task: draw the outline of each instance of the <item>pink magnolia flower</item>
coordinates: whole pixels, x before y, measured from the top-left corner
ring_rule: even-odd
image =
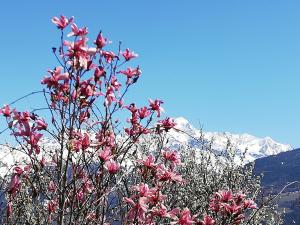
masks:
[[[162,165],[160,165],[157,170],[157,174],[156,175],[160,181],[168,181],[179,182],[183,182],[182,176],[181,175],[176,173],[172,171],[170,171],[167,169]]]
[[[230,215],[236,214],[240,214],[241,213],[241,209],[242,207],[237,205],[234,203],[230,204],[224,203],[222,205],[224,208],[225,212],[226,212]]]
[[[17,166],[14,168],[14,173],[20,176],[21,175],[22,175],[24,171],[21,167]]]
[[[11,111],[9,105],[3,105],[5,106],[1,109],[0,110],[0,114],[3,114],[3,116],[8,117],[10,117]]]
[[[112,86],[109,86],[106,91],[105,104],[106,106],[110,106],[112,102],[116,101],[117,100],[115,96],[114,89]]]
[[[149,206],[147,205],[148,203],[148,198],[146,197],[141,197],[139,198],[137,203],[136,203],[130,198],[124,197],[123,200],[128,204],[132,206],[128,213],[128,219],[131,220],[133,220],[137,215],[138,220],[142,222],[143,221],[145,221],[146,217],[145,215],[148,210]]]
[[[205,215],[203,220],[201,222],[200,220],[200,225],[214,225],[215,224],[215,220],[209,216],[207,215]]]
[[[68,37],[75,36],[84,36],[88,34],[88,31],[87,27],[79,28],[77,26],[74,22],[71,26],[72,32],[67,35]]]
[[[102,32],[100,31],[95,41],[94,42],[99,49],[102,49],[105,45],[109,43],[108,39],[103,37],[102,34]]]
[[[105,147],[103,151],[100,152],[98,156],[99,156],[99,158],[105,162],[111,159],[112,157],[112,153],[109,147]]]
[[[172,162],[173,164],[177,165],[181,163],[180,155],[176,152],[174,151],[166,150],[161,153],[163,153],[163,157],[167,160]]]
[[[14,120],[18,120],[19,123],[28,123],[31,119],[30,112],[27,111],[23,112],[18,112],[14,111]]]
[[[20,137],[18,136],[25,137],[29,137],[32,133],[31,128],[28,121],[24,121],[18,120],[19,123],[17,127],[16,125],[16,130],[18,131],[13,132],[13,135],[16,137]]]
[[[150,189],[148,185],[144,183],[141,183],[137,185],[132,187],[132,189],[138,192],[139,194],[139,196],[144,197],[150,197],[155,195],[157,191],[157,188],[152,188]]]
[[[96,134],[96,137],[98,141],[98,144],[101,145],[109,147],[111,147],[111,148],[115,146],[115,135],[112,131],[108,130],[104,133],[100,131]]]
[[[126,134],[132,138],[136,142],[138,141],[138,137],[143,134],[147,134],[151,132],[152,131],[142,126],[141,124],[137,123],[135,124],[133,124],[131,128],[125,128],[125,130]]]
[[[108,173],[114,174],[118,172],[120,168],[120,167],[119,163],[116,162],[112,160],[111,161],[107,161],[105,164],[106,169],[110,172]]]
[[[150,109],[149,111],[147,107],[143,107],[137,110],[138,114],[138,115],[140,119],[143,119],[147,117],[151,114],[151,113]]]
[[[133,69],[129,67],[125,70],[122,70],[117,73],[125,74],[123,75],[127,76],[127,79],[126,84],[130,84],[133,81],[132,78],[137,77],[141,75],[141,69],[140,71],[139,67]]]
[[[80,90],[79,92],[81,97],[87,98],[94,95],[95,93],[95,86],[92,84],[91,84],[90,80],[85,80],[80,83]]]
[[[155,205],[165,201],[167,199],[167,195],[163,195],[159,189],[161,188],[161,184],[160,184],[154,188],[152,188],[154,191],[152,195],[148,195],[148,199],[151,204]]]
[[[233,199],[237,205],[241,205],[241,204],[245,199],[246,195],[242,193],[238,193],[234,195],[233,198]]]
[[[36,127],[38,130],[46,130],[48,125],[45,121],[44,119],[37,119],[36,121],[35,119]]]
[[[20,188],[21,182],[21,181],[19,177],[19,175],[15,174],[14,174],[11,179],[9,186],[9,193],[13,195],[14,197]]]
[[[72,65],[72,66],[76,68],[80,67],[88,70],[89,69],[90,69],[92,63],[91,60],[91,55],[93,55],[97,52],[95,51],[97,50],[88,48],[87,43],[88,38],[82,37],[76,41],[74,42],[64,41],[64,45],[68,47],[68,51],[65,55],[69,57],[69,59],[68,63]]]
[[[28,143],[29,145],[30,143],[32,150],[34,150],[36,154],[39,154],[40,153],[40,149],[38,145],[38,143],[43,135],[44,134],[38,133],[34,133],[36,132],[32,133],[30,136],[30,140],[29,138]],[[31,152],[30,153],[31,155]]]
[[[105,59],[107,63],[111,63],[114,59],[115,57],[116,59],[116,56],[114,52],[110,51],[101,51],[101,54]]]
[[[148,155],[150,156],[147,156],[147,158],[143,160],[138,160],[137,162],[142,164],[144,166],[150,168],[154,168],[158,165],[155,164],[155,159],[152,155]]]
[[[162,218],[170,218],[170,215],[165,205],[161,203],[159,203],[157,207],[155,207],[151,210],[153,213],[155,215]]]
[[[176,122],[175,124],[174,119],[172,119],[168,117],[166,119],[158,121],[158,124],[166,130],[164,131],[168,131],[172,128],[176,126]]]
[[[136,54],[132,51],[131,53],[130,50],[128,48],[124,51],[126,52],[121,52],[122,55],[125,59],[127,61],[132,60],[130,59],[134,58],[138,57],[138,54]]]
[[[105,76],[106,73],[104,69],[102,68],[96,67],[94,73],[95,80],[98,81],[100,78],[101,77]]]
[[[59,81],[63,81],[65,82],[69,80],[69,74],[67,73],[62,73],[62,67],[57,67],[53,70],[49,70],[48,72],[52,75],[50,77],[46,77],[40,82],[43,84],[47,85],[48,88],[57,87],[59,83]]]
[[[161,100],[157,99],[153,101],[152,99],[149,99],[150,106],[151,110],[158,112],[157,113],[157,117],[160,117],[160,115],[163,110],[163,107],[162,109],[161,104],[164,102]]]
[[[62,30],[71,23],[73,22],[74,18],[75,17],[72,17],[68,19],[65,16],[61,15],[60,18],[56,17],[53,17],[51,21],[57,26],[57,28]]]
[[[113,90],[118,91],[119,89],[122,85],[120,84],[115,76],[112,76],[111,79],[111,86],[115,89]]]
[[[195,224],[195,220],[194,222],[195,216],[192,216],[190,210],[187,208],[185,208],[185,210],[184,208],[180,214],[180,217],[173,222],[170,223],[172,224],[189,225]]]
[[[258,208],[256,204],[253,200],[249,199],[248,199],[244,201],[244,208],[247,209],[257,209]]]
[[[73,150],[75,150],[75,152],[79,152],[82,148],[82,141],[81,140],[73,139],[71,142],[72,151]]]
[[[238,225],[239,224],[243,221],[242,220],[246,219],[245,218],[245,215],[244,214],[241,214],[237,215],[234,219],[233,223]]]
[[[131,103],[130,105],[123,107],[129,110],[132,114],[136,114],[136,113],[138,110],[135,104],[136,103]]]
[[[225,190],[218,192],[214,195],[220,199],[220,201],[225,202],[226,202],[230,201],[233,197],[233,195],[231,191],[228,191]]]

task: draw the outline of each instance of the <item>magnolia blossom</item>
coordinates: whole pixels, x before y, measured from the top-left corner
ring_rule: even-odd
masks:
[[[107,161],[105,164],[106,169],[110,172],[108,173],[114,174],[118,172],[120,168],[120,167],[119,163],[116,162],[112,160],[111,161]]]
[[[68,19],[64,16],[62,15],[59,17],[61,18],[55,17],[52,18],[52,22],[57,26],[57,28],[62,30],[71,23],[73,22],[74,17],[72,17]]]
[[[14,174],[11,179],[9,186],[9,193],[13,195],[11,196],[15,196],[20,188],[21,182],[19,175],[15,174]]]
[[[72,42],[68,41],[64,41],[64,45],[68,47],[68,52],[64,54],[70,59],[68,61],[73,67],[78,68],[90,69],[91,61],[91,56],[95,55],[96,50],[92,48],[88,48],[87,43],[88,38],[82,37],[77,40],[78,41]]]
[[[75,36],[84,36],[88,34],[88,31],[87,27],[79,28],[77,26],[74,22],[71,26],[72,32],[67,35],[68,37]]]
[[[114,59],[115,57],[116,59],[116,56],[114,52],[110,51],[101,51],[102,56],[104,57],[107,63],[111,63]]]
[[[160,181],[169,181],[178,182],[182,182],[183,180],[181,175],[175,172],[171,171],[169,171],[166,167],[165,169],[164,165],[160,165],[157,170],[157,174],[156,175]]]
[[[5,106],[1,109],[0,110],[0,114],[3,114],[3,116],[8,117],[10,117],[11,111],[9,105],[3,105]]]
[[[21,175],[25,172],[24,171],[21,167],[17,166],[14,168],[14,173],[20,176]]]
[[[215,220],[211,217],[207,215],[205,215],[203,220],[201,222],[200,220],[200,225],[214,225],[215,224]]]
[[[104,69],[102,68],[96,67],[94,73],[95,80],[98,81],[101,77],[105,76],[106,73]]]
[[[69,74],[67,72],[63,73],[62,72],[62,67],[57,67],[53,70],[49,70],[48,72],[49,72],[51,76],[50,77],[46,77],[40,82],[43,84],[47,85],[48,88],[57,87],[58,87],[59,83],[59,81],[63,81],[65,82],[69,80]]]
[[[128,219],[131,220],[133,220],[137,215],[138,220],[142,222],[143,221],[145,221],[146,217],[145,218],[146,212],[147,212],[149,207],[148,204],[149,201],[147,197],[141,197],[139,198],[137,203],[136,203],[130,198],[125,197],[123,200],[128,204],[129,204],[133,207],[129,210],[128,215]]]
[[[162,109],[161,104],[163,104],[163,101],[158,99],[155,100],[149,99],[150,106],[151,110],[156,111],[157,113],[157,117],[160,117],[160,115],[163,110],[163,107]]]
[[[149,116],[150,114],[151,116],[151,112],[146,106],[144,107],[143,107],[139,109],[138,110],[137,112],[140,119],[143,119]]]
[[[142,160],[138,160],[138,164],[139,163],[146,167],[150,168],[154,168],[158,165],[156,164],[155,163],[155,159],[152,155],[148,155],[146,159]]]
[[[111,86],[109,86],[106,91],[105,100],[105,104],[106,106],[110,106],[112,102],[117,101],[114,91],[114,88]]]
[[[46,130],[48,125],[45,121],[44,119],[37,119],[36,121],[35,119],[36,127],[38,130]]]
[[[190,210],[187,208],[183,209],[179,214],[179,217],[174,220],[176,221],[172,222],[170,223],[172,224],[189,225],[191,225],[195,223],[195,220],[194,220],[196,216],[192,216]]]
[[[214,196],[211,200],[209,205],[211,210],[223,216],[224,217],[225,215],[228,219],[232,218],[233,223],[236,224],[240,224],[245,217],[245,213],[244,215],[246,209],[254,209],[258,207],[256,205],[252,200],[244,198],[247,196],[241,193],[233,194],[231,191],[223,190],[214,194]]]
[[[172,128],[176,126],[176,122],[175,124],[174,119],[172,119],[168,117],[166,119],[158,121],[158,125],[159,125],[166,131],[168,131]]]
[[[181,162],[180,156],[178,152],[173,151],[169,150],[166,150],[162,151],[163,156],[166,160],[170,161],[175,165],[179,165]]]
[[[112,76],[111,79],[111,86],[115,89],[113,90],[118,91],[122,85],[120,84],[122,83],[119,83],[116,77],[117,76]]]
[[[151,211],[154,215],[162,218],[168,218],[172,217],[172,214],[168,212],[167,208],[164,204],[160,203],[157,207],[154,207]]]
[[[127,79],[126,84],[131,84],[133,80],[133,78],[136,78],[141,75],[141,69],[140,71],[139,67],[133,69],[130,67],[129,66],[126,70],[122,70],[117,73],[125,74],[123,75],[127,76]]]
[[[101,33],[100,31],[95,41],[94,42],[99,49],[102,49],[105,45],[109,43],[108,39],[103,37],[102,35],[102,31]]]
[[[244,201],[244,208],[247,209],[257,209],[258,208],[256,203],[252,200],[250,199],[248,199]]]
[[[133,52],[134,51],[130,52],[130,50],[128,48],[124,51],[126,52],[121,52],[122,55],[125,59],[127,61],[131,60],[133,58],[139,57],[137,56],[139,55]]]
[[[100,151],[98,155],[99,158],[105,162],[111,159],[112,157],[112,153],[109,147],[105,147],[104,150]]]

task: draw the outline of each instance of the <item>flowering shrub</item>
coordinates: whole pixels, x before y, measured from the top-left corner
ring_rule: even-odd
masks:
[[[4,190],[6,198],[5,212],[2,213],[2,224],[161,224],[179,224],[183,225],[196,224],[206,225],[221,224],[240,224],[247,220],[247,213],[257,209],[256,204],[242,193],[228,186],[223,190],[217,190],[210,193],[206,202],[199,202],[195,209],[177,198],[182,196],[182,190],[190,185],[191,179],[180,174],[185,168],[179,153],[165,146],[165,139],[168,132],[176,126],[171,118],[161,118],[163,100],[150,100],[148,105],[139,107],[134,103],[126,104],[125,97],[131,86],[137,83],[142,73],[139,66],[127,67],[138,55],[127,48],[123,51],[120,43],[116,52],[107,49],[110,41],[100,32],[90,47],[87,37],[88,31],[87,27],[79,28],[74,22],[74,18],[55,17],[51,20],[61,32],[61,43],[59,48],[53,48],[53,53],[57,59],[59,65],[50,70],[41,82],[44,88],[43,92],[51,120],[47,122],[34,112],[20,112],[8,105],[4,106],[0,112],[5,118],[10,129],[18,144],[16,149],[27,156],[14,167]],[[129,117],[126,122],[119,121],[118,112],[129,113]],[[143,149],[145,137],[150,137],[151,143],[156,146]],[[44,144],[44,139],[50,139],[54,142],[50,147]],[[65,41],[65,33],[68,27],[72,28]],[[191,199],[190,202],[194,204],[192,196],[183,196]],[[207,211],[197,210],[203,207],[207,207]],[[178,186],[178,194],[174,191]]]

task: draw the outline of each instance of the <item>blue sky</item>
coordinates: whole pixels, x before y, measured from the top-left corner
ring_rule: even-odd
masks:
[[[116,44],[121,39],[124,47],[128,47],[140,55],[136,63],[140,64],[143,74],[139,83],[130,93],[141,104],[147,103],[148,98],[164,98],[166,114],[173,117],[184,116],[196,126],[200,124],[208,131],[227,131],[237,133],[245,132],[258,136],[270,136],[280,142],[291,144],[296,147],[300,146],[299,132],[300,128],[300,101],[299,97],[300,71],[300,2],[291,0],[287,1],[268,1],[264,0],[242,1],[238,0],[218,1],[203,1],[199,0],[189,1],[170,0],[100,1],[15,1],[1,2],[0,26],[1,31],[0,40],[1,44],[0,59],[0,104],[7,103],[28,92],[41,89],[40,80],[46,74],[46,70],[55,66],[56,62],[51,53],[51,47],[58,44],[58,31],[50,22],[51,17],[62,14],[69,16],[74,15],[79,26],[88,25],[92,41],[100,29]],[[24,100],[22,106],[41,105],[41,99],[37,97]]]

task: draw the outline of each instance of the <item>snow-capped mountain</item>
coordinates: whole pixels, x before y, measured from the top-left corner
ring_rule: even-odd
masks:
[[[281,152],[292,150],[292,146],[287,144],[282,144],[275,141],[269,137],[259,138],[245,133],[243,134],[234,134],[227,132],[202,132],[203,139],[206,142],[213,140],[212,149],[216,151],[220,151],[225,150],[229,140],[233,148],[237,149],[237,153],[241,154],[247,149],[245,156],[245,162],[250,162],[256,159],[272,155],[275,155]],[[193,127],[189,122],[189,121],[182,117],[180,117],[175,119],[176,127],[179,131],[180,130],[184,132],[179,132],[174,130],[170,131],[170,140],[172,146],[189,145],[193,147],[201,147],[199,142],[194,138],[199,138],[201,135],[201,131]]]
[[[238,155],[242,154],[247,147],[244,163],[250,162],[256,159],[292,150],[290,145],[278,143],[269,137],[260,138],[247,134],[232,134],[228,132],[223,133],[221,132],[202,132],[198,129],[194,128],[185,118],[181,117],[175,119],[176,125],[176,130],[170,130],[169,135],[170,145],[174,147],[185,146],[189,145],[190,146],[201,149],[201,143],[197,139],[202,133],[204,141],[207,143],[213,139],[212,149],[217,152],[225,150],[229,139],[233,148],[237,149],[237,153]],[[0,176],[2,177],[14,167],[14,165],[27,161],[28,157],[23,153],[19,151],[11,149],[1,144],[0,149]],[[41,152],[44,149],[55,151],[54,150],[57,145],[55,141],[48,138],[43,138],[41,146],[42,146]]]

